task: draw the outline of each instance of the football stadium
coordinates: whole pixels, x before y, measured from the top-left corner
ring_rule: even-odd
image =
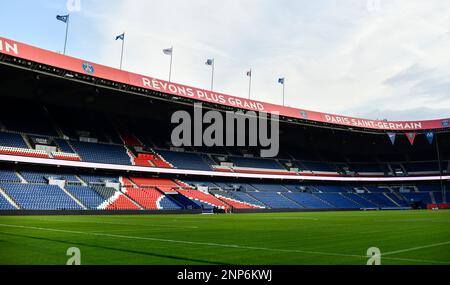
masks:
[[[419,121],[378,121],[310,111],[239,98],[128,72],[56,53],[6,38],[0,38],[1,111],[0,116],[0,264],[67,264],[67,248],[76,247],[82,254],[82,264],[148,264],[171,265],[342,264],[365,265],[371,256],[368,250],[378,248],[382,264],[427,265],[450,264],[450,218],[448,194],[450,175],[450,119]],[[197,146],[174,147],[171,143],[171,115],[179,109],[191,113],[198,102],[206,109],[223,113],[232,111],[279,112],[279,150],[277,157],[263,158],[259,155],[261,147]]]
[[[259,281],[264,284],[286,278],[286,283],[326,280],[393,282],[380,274],[393,268],[403,284],[424,277],[427,283],[447,279],[450,262],[450,54],[450,4],[446,1],[323,0],[319,1],[246,1],[42,0],[2,2],[0,45],[0,276],[7,280],[37,279],[63,281],[80,278],[80,283],[132,282],[140,277],[146,282],[193,281],[197,284],[218,281]]]

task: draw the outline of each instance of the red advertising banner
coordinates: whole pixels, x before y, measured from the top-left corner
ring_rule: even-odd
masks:
[[[6,54],[20,58],[68,70],[74,72],[88,74],[95,77],[108,80],[170,94],[182,97],[191,98],[202,102],[206,102],[224,105],[253,111],[272,112],[277,112],[282,116],[351,127],[395,131],[409,131],[450,128],[450,118],[438,120],[412,121],[385,121],[364,119],[338,115],[323,113],[283,106],[237,97],[184,85],[174,83],[129,72],[86,61],[35,47],[15,41],[0,37],[0,53]]]

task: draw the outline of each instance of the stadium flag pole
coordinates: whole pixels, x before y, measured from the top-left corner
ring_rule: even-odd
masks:
[[[65,38],[64,49],[63,53],[65,56],[66,52],[67,42],[68,37],[69,25],[70,18],[70,14],[67,15],[66,29]]]
[[[125,32],[122,34],[124,35],[122,41],[121,53],[120,66],[120,70],[122,70],[123,58],[124,47],[125,37]]]
[[[446,195],[445,186],[443,182],[443,174],[441,160],[439,147],[438,140],[438,133],[436,133],[435,136],[435,142],[437,155],[438,161],[439,170],[440,176],[440,183],[442,194],[443,202],[447,202],[446,199]]]
[[[249,77],[249,86],[248,95],[248,99],[252,98],[251,97],[251,91],[252,75],[252,69],[251,69],[247,72],[247,76]]]
[[[169,82],[171,82],[172,65],[173,61],[173,45],[171,48],[170,58],[170,62],[169,75]]]
[[[211,91],[213,91],[214,83],[214,75],[215,63],[215,59],[213,59],[212,62],[212,70],[211,85]]]

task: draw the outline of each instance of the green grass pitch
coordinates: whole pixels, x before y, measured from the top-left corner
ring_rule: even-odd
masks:
[[[369,247],[378,247],[382,253],[381,264],[450,264],[450,210],[439,211],[398,211],[330,212],[207,215],[161,215],[113,216],[0,216],[0,264],[65,264],[69,257],[65,254],[69,247],[78,247],[81,252],[81,264],[169,264],[173,265],[212,264],[264,265],[273,264],[345,264],[364,265],[367,261],[366,253]]]

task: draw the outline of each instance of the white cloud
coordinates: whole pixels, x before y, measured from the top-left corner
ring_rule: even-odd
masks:
[[[112,42],[111,35],[127,31],[125,69],[161,78],[167,78],[169,58],[161,53],[163,48],[174,45],[174,60],[173,81],[204,88],[209,87],[210,69],[203,64],[206,58],[214,57],[216,61],[216,91],[243,97],[247,96],[247,78],[244,71],[253,67],[253,98],[268,102],[281,103],[281,87],[276,83],[279,76],[286,77],[287,105],[320,111],[378,118],[399,119],[398,114],[407,119],[426,119],[430,117],[449,117],[450,111],[450,2],[446,0],[409,0],[397,1],[377,0],[279,1],[257,0],[240,1],[226,0],[219,1],[181,0],[152,1],[144,0],[125,1],[120,0],[107,8],[108,18],[96,27],[109,43],[104,49],[101,61],[117,65],[121,44]]]

